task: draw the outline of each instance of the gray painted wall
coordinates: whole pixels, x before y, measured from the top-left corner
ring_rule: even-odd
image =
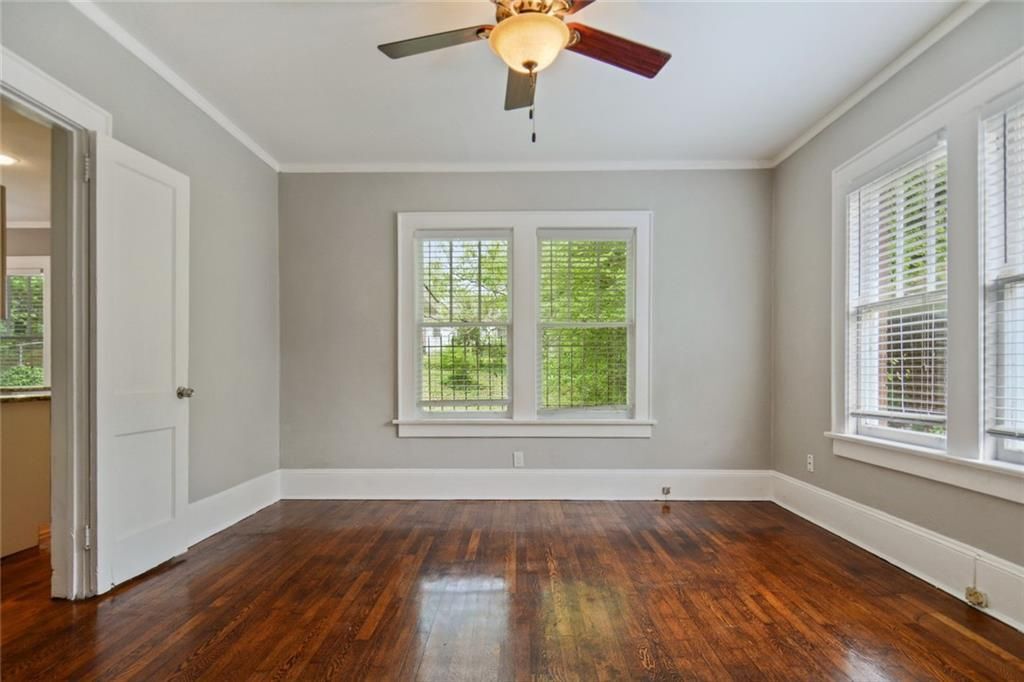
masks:
[[[527,468],[766,468],[769,463],[769,254],[772,175],[763,171],[643,172],[281,175],[282,467],[511,467],[513,449],[524,451]],[[396,212],[418,210],[514,210],[519,209],[651,209],[655,216],[653,413],[660,421],[651,440],[565,439],[398,439],[390,422],[396,414]]]
[[[191,177],[191,299],[190,376],[197,393],[191,404],[189,499],[198,500],[278,467],[279,401],[277,174],[143,64],[70,6],[63,4],[2,3],[2,36],[3,44],[113,114],[115,137]]]
[[[773,366],[773,467],[780,471],[968,543],[1015,562],[1024,564],[1024,506],[908,475],[833,456],[831,442],[822,436],[830,427],[830,291],[831,170],[1024,45],[1024,5],[995,3],[988,5],[777,168],[775,178]],[[805,472],[805,455],[816,454],[816,473]]]
[[[9,228],[7,235],[7,250],[9,256],[50,256],[50,229],[38,228]]]

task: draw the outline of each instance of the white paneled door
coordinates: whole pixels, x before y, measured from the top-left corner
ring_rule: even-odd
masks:
[[[187,550],[185,512],[187,506],[189,391],[188,372],[189,181],[188,177],[105,135],[95,136],[95,260],[96,512],[97,592],[103,592]]]

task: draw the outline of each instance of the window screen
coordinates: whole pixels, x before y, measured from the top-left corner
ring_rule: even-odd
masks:
[[[850,257],[848,367],[850,374],[850,417],[857,422],[858,432],[941,446],[946,432],[947,264],[947,161],[945,141],[938,142],[925,153],[850,193],[847,198]]]
[[[0,321],[0,387],[39,387],[45,385],[44,354],[44,274],[8,274],[6,291],[8,318]]]
[[[509,404],[509,242],[507,238],[479,238],[437,239],[417,238],[419,270],[418,277],[420,353],[419,406],[424,412],[454,412],[477,413],[507,412]]]
[[[632,312],[630,303],[631,241],[624,239],[547,239],[542,236],[539,243],[540,277],[539,288],[539,406],[540,410],[593,409],[628,410],[630,405],[629,384],[629,356],[632,331]]]
[[[1003,440],[996,456],[1024,463],[1024,326],[1024,98],[983,122],[982,179],[981,185],[984,223],[986,326],[986,425],[989,433]]]

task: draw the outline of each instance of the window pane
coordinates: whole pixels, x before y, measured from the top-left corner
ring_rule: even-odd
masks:
[[[541,320],[549,322],[625,322],[627,318],[628,267],[629,243],[625,241],[565,241],[541,240],[540,245],[541,272],[540,282]]]
[[[997,439],[996,455],[1002,459],[1024,462],[1021,455],[1024,432],[1024,102],[1019,102],[983,122],[982,205],[984,220],[986,323],[985,344],[986,429]]]
[[[508,242],[504,240],[423,240],[421,244],[420,272],[422,317],[423,322],[450,322],[506,321],[508,317]]]
[[[423,328],[421,334],[421,380],[420,399],[423,409],[430,412],[486,412],[505,411],[508,402],[507,359],[507,329],[503,327],[452,327],[432,326]]]
[[[629,349],[631,326],[629,299],[630,285],[630,242],[626,240],[571,240],[541,239],[540,244],[540,309],[539,408],[543,410],[566,409],[606,409],[623,411],[629,408]]]
[[[419,241],[420,361],[419,406],[426,413],[451,412],[471,413],[506,412],[509,404],[508,347],[508,239],[423,239]]]
[[[541,379],[541,409],[596,407],[624,409],[628,406],[628,356],[627,327],[622,326],[599,328],[544,328],[541,335],[542,356]]]
[[[44,283],[42,275],[9,275],[7,279],[7,305],[10,312],[7,320],[0,321],[0,387],[38,387],[44,385],[43,359],[44,355]]]
[[[945,305],[938,303],[915,306],[869,310],[861,313],[857,320],[858,337],[856,347],[859,372],[857,382],[861,388],[861,409],[865,412],[894,415],[886,426],[940,434],[944,432],[944,423],[931,420],[945,414],[946,338],[947,325]]]
[[[930,435],[942,439],[945,435],[946,396],[947,280],[947,163],[945,142],[940,142],[931,150],[848,195],[848,223],[850,239],[850,412],[860,426],[885,428]]]

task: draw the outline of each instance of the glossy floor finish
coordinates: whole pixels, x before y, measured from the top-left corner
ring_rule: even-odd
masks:
[[[1024,636],[769,502],[676,502],[665,512],[658,502],[381,502],[281,501],[191,549],[183,559],[94,600],[76,604],[48,601],[45,556],[30,551],[2,563],[2,679],[166,679],[513,680],[775,679],[784,680],[1024,679]]]

